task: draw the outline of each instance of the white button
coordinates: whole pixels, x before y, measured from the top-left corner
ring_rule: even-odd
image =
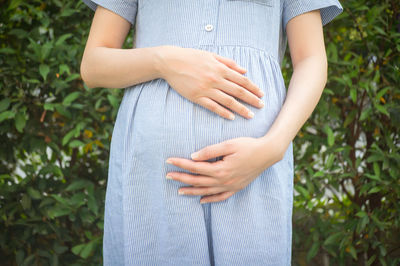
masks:
[[[209,24],[208,23],[205,27],[206,32],[207,31],[211,31],[213,29],[213,25]]]

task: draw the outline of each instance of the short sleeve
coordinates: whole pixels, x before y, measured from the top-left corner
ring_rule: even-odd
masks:
[[[320,11],[323,26],[332,20],[342,12],[343,8],[338,0],[285,0],[283,7],[283,25],[286,30],[286,26],[289,20],[299,15],[310,11],[319,9]]]
[[[94,11],[96,10],[98,5],[99,5],[115,13],[124,18],[128,21],[133,25],[135,24],[136,15],[137,11],[137,0],[82,0],[86,5]]]

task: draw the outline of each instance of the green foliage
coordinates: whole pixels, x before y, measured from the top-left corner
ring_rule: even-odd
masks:
[[[101,265],[104,200],[111,133],[123,90],[87,89],[79,76],[79,66],[93,13],[79,1],[68,2],[55,0],[45,2],[10,0],[0,10],[2,21],[0,25],[0,170],[0,256],[5,265]],[[325,28],[326,43],[329,62],[329,81],[316,110],[295,139],[295,186],[293,252],[293,264],[298,265],[321,265],[328,260],[331,265],[400,265],[400,210],[398,199],[400,192],[400,157],[399,152],[400,112],[400,32],[400,4],[396,0],[376,1],[341,1],[346,11]],[[288,66],[284,71],[285,80],[289,80],[291,70]],[[124,47],[131,47],[131,32]]]
[[[383,1],[347,0],[342,2],[346,11],[325,28],[326,45],[329,63],[329,74],[328,83],[316,110],[299,133],[295,141],[295,164],[296,168],[295,185],[296,192],[294,215],[294,261],[300,265],[322,265],[323,256],[333,265],[400,265],[400,206],[398,198],[400,194],[400,42],[400,2],[391,0]]]
[[[10,1],[2,4],[0,11],[0,92],[0,193],[0,250],[1,264],[12,265],[80,265],[84,264],[101,265],[103,217],[105,189],[110,138],[119,103],[122,95],[122,90],[99,89],[91,90],[84,86],[79,74],[80,62],[93,14],[81,1]],[[130,36],[127,41],[133,42]]]

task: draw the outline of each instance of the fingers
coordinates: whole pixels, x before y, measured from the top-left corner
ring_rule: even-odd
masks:
[[[169,158],[168,160],[174,165],[180,168],[188,170],[189,172],[207,176],[211,177],[210,178],[215,175],[215,173],[219,171],[219,166],[220,162],[218,161],[214,162],[194,161],[182,158]]]
[[[244,88],[226,79],[222,79],[222,86],[217,89],[221,90],[228,95],[231,95],[258,108],[262,108],[264,105],[263,101],[260,99],[254,94],[250,92]]]
[[[206,97],[200,97],[199,99],[198,97],[197,103],[209,110],[219,115],[224,118],[231,120],[235,119],[235,115],[227,109],[223,107],[214,101]]]
[[[225,192],[227,188],[225,187],[217,187],[213,186],[215,187],[182,187],[178,190],[178,194],[183,195],[197,196],[202,195],[211,195],[223,192]]]
[[[217,60],[232,69],[243,74],[247,72],[248,71],[244,68],[240,66],[233,60],[229,58],[223,57],[215,53],[212,53]]]
[[[224,78],[229,80],[245,89],[253,94],[257,95],[259,97],[263,97],[264,94],[262,90],[256,85],[247,77],[239,74],[231,69],[230,70],[229,67],[225,73]]]
[[[228,191],[220,193],[213,195],[205,196],[200,199],[200,203],[207,203],[214,202],[223,201],[232,196],[232,195],[236,193],[233,191]]]
[[[195,187],[218,186],[218,182],[217,179],[202,175],[193,175],[185,173],[179,172],[171,172],[167,174],[167,178],[168,176],[171,177],[166,179],[171,179],[177,181],[182,182]]]
[[[241,103],[238,101],[233,97],[217,89],[213,91],[214,95],[212,99],[216,101],[222,105],[229,107],[232,110],[246,118],[251,119],[254,115],[254,113],[252,112]]]
[[[210,159],[228,155],[234,153],[236,149],[235,142],[234,144],[231,140],[227,140],[222,142],[210,145],[207,146],[191,154],[191,158],[194,160],[202,161]],[[213,163],[216,167],[220,162],[218,161]]]

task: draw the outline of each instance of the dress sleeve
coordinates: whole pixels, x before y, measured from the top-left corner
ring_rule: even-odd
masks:
[[[130,25],[134,25],[136,17],[138,3],[137,5],[137,0],[82,0],[86,5],[94,11],[96,11],[97,6],[99,5],[115,13],[124,18],[132,24]]]
[[[283,11],[283,25],[286,30],[286,26],[289,20],[299,15],[313,10],[320,9],[321,17],[323,26],[332,20],[342,12],[343,8],[338,0],[284,0]]]

